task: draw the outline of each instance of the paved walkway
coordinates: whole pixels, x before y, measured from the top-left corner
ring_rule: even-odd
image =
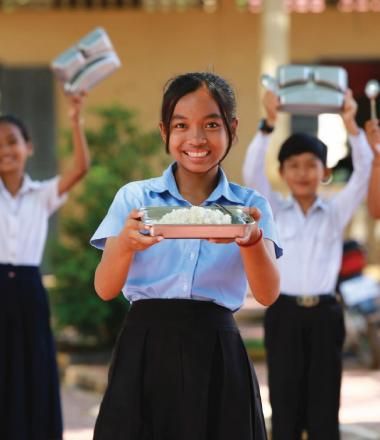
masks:
[[[340,412],[342,440],[380,440],[380,370],[370,370],[351,365],[345,367],[343,379],[341,412]],[[63,404],[66,430],[64,440],[91,440],[93,428],[98,410],[98,406],[101,398],[101,393],[90,391],[85,391],[74,386],[64,385],[62,390],[63,396]],[[76,366],[69,374],[73,383],[75,374],[85,377],[83,385],[93,389],[95,380],[100,390],[106,380],[106,367]],[[270,407],[268,401],[268,390],[266,382],[266,372],[265,363],[260,362],[255,365],[260,384],[262,396],[264,413],[268,421],[270,418]]]
[[[343,376],[340,417],[341,425],[342,440],[380,440],[380,370],[371,370],[358,364],[358,362],[346,361]],[[85,366],[70,366],[66,371],[65,382],[66,384],[63,388],[63,404],[66,430],[65,435],[65,440],[91,440],[93,428],[98,410],[102,392],[105,386],[107,378],[107,367]],[[256,325],[252,323],[252,318],[262,316],[263,308],[252,297],[248,297],[244,307],[237,314],[240,329],[243,337],[249,339],[262,339],[263,335],[262,324]],[[255,366],[260,385],[263,404],[264,414],[269,425],[271,411],[268,399],[268,392],[265,362],[256,362]],[[80,390],[73,385],[79,383],[82,387],[92,390],[91,392]],[[346,321],[346,326],[348,331],[350,322]]]

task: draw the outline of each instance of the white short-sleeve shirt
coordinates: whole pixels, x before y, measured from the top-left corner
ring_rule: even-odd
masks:
[[[248,147],[243,167],[243,175],[245,183],[261,192],[271,205],[277,226],[280,239],[284,249],[284,257],[279,260],[279,266],[281,282],[281,292],[290,295],[315,295],[334,292],[341,263],[343,247],[344,230],[348,223],[367,194],[368,184],[373,156],[371,149],[367,142],[364,132],[360,130],[358,135],[349,135],[353,161],[353,171],[349,180],[341,190],[328,197],[318,198],[305,216],[297,201],[291,197],[285,197],[281,194],[273,190],[265,171],[265,159],[271,136],[259,132]]]
[[[67,197],[66,194],[59,196],[58,189],[59,176],[43,181],[32,181],[28,175],[25,175],[22,186],[16,196],[11,196],[0,177],[0,264],[4,264],[38,266],[41,262],[48,229],[48,218],[63,204]]]

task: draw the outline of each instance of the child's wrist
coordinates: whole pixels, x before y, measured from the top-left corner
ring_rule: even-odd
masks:
[[[70,121],[72,125],[83,126],[85,122],[84,118],[82,116],[78,115],[79,116],[72,116],[70,117]]]
[[[349,134],[353,136],[357,136],[360,132],[359,128],[355,120],[351,119],[349,119],[344,121],[345,123],[346,129]]]
[[[267,124],[271,126],[271,127],[275,127],[277,120],[277,116],[272,114],[267,113],[266,118],[266,120]]]
[[[380,167],[380,153],[376,153],[378,154],[375,154],[372,162],[372,166],[376,167]]]
[[[118,247],[120,255],[127,258],[132,258],[136,252],[136,251],[131,244],[128,238],[124,237],[125,236],[121,233],[118,237],[119,238],[118,243]]]
[[[251,242],[245,243],[241,243],[243,244],[238,243],[239,247],[244,247],[242,248],[248,247],[252,247],[258,244],[263,238],[263,233],[262,229],[259,229],[259,233],[257,237]]]

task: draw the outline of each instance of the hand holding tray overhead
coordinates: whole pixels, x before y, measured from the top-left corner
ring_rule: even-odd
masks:
[[[348,86],[348,79],[347,72],[344,68],[337,66],[307,65],[283,65],[278,67],[275,78],[266,74],[261,77],[261,81],[264,87],[278,95],[279,99],[279,110],[293,114],[316,115],[323,113],[339,113],[343,106],[344,100],[344,96]]]
[[[85,36],[75,45],[62,53],[52,62],[51,67],[57,78],[63,83],[65,92],[74,95],[86,92],[121,66],[121,63],[105,30],[101,28],[97,28]]]
[[[157,206],[155,207],[146,207],[140,210],[144,213],[142,220],[145,224],[149,226],[149,232],[151,236],[162,236],[166,238],[229,238],[246,237],[250,232],[255,223],[254,219],[246,214],[241,206],[230,206],[226,207],[231,216],[217,206],[199,207]]]

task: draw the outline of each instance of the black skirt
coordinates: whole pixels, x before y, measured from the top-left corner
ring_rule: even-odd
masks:
[[[0,315],[0,440],[62,440],[62,423],[55,349],[49,323],[49,308],[46,293],[42,285],[40,273],[37,267],[23,266],[0,265],[0,294],[1,298]]]
[[[129,311],[115,348],[109,374],[108,386],[102,402],[95,429],[94,440],[262,440],[267,438],[266,434],[258,383],[231,311],[210,302],[187,300],[152,299],[136,301]]]

